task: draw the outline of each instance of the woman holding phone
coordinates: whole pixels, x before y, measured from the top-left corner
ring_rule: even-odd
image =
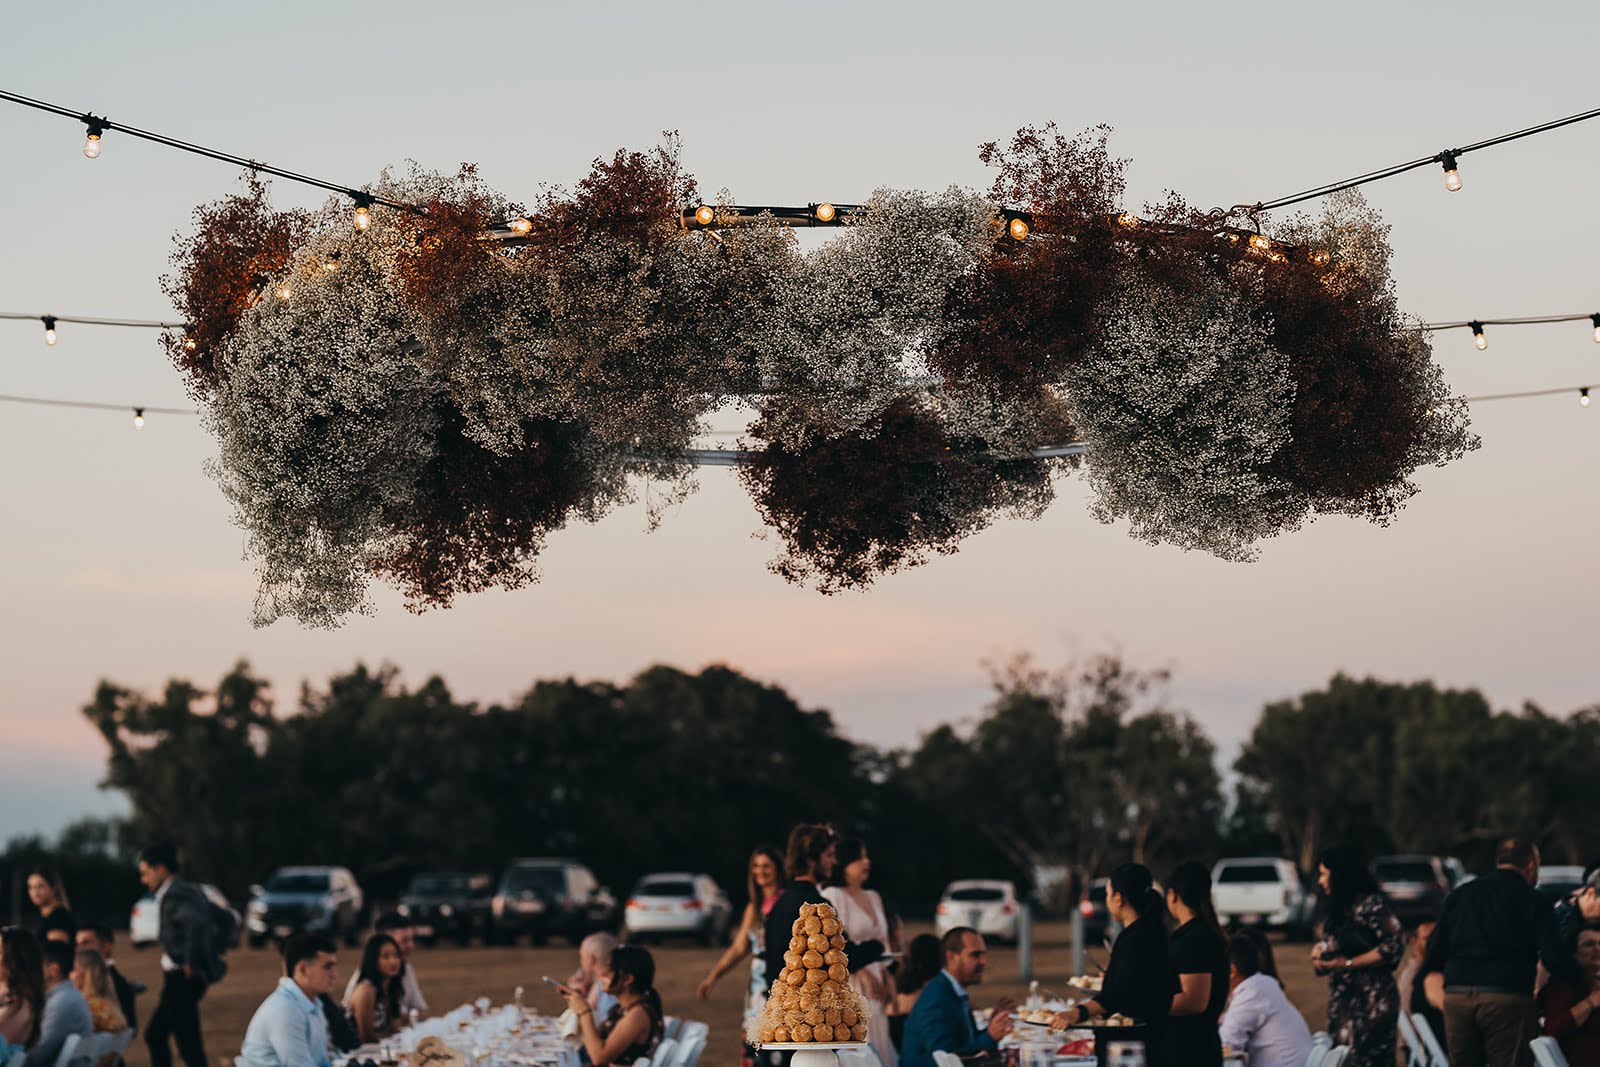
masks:
[[[653,1054],[664,1034],[664,1016],[660,998],[653,985],[655,967],[650,952],[637,946],[621,945],[612,952],[609,975],[604,978],[608,992],[618,1000],[605,1020],[597,1020],[584,995],[565,986],[558,986],[572,1011],[578,1016],[580,1040],[593,1067],[609,1067],[614,1064],[627,1065]]]

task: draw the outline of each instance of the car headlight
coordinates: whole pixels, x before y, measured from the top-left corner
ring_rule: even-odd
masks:
[[[402,902],[396,909],[397,913],[402,916],[410,916],[412,912],[411,905]]]
[[[452,916],[454,913],[454,908],[448,904],[441,904],[438,910],[440,915],[447,918]]]
[[[267,906],[264,900],[257,899],[250,902],[248,906],[248,913],[255,916],[259,916],[265,914]]]

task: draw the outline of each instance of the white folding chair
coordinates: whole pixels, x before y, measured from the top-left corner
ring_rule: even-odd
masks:
[[[1325,1031],[1319,1031],[1312,1035],[1311,1047],[1307,1058],[1306,1067],[1322,1067],[1325,1058],[1332,1046],[1332,1039]]]
[[[4,1067],[22,1067],[27,1057],[27,1050],[24,1048],[20,1048],[5,1061]]]
[[[81,1040],[70,1061],[73,1067],[96,1067],[102,1057],[109,1053],[117,1037],[117,1033],[107,1032],[97,1032]]]
[[[1412,1014],[1412,1022],[1415,1029],[1428,1051],[1429,1059],[1429,1067],[1448,1067],[1448,1059],[1442,1045],[1425,1017],[1421,1013]]]
[[[1407,1067],[1427,1067],[1429,1054],[1409,1017],[1402,1011],[1398,1016],[1398,1029],[1407,1057]]]
[[[959,1056],[952,1052],[937,1050],[932,1053],[935,1067],[964,1067]]]
[[[881,1059],[874,1048],[869,1045],[858,1045],[837,1050],[837,1056],[841,1067],[883,1067]]]
[[[681,1039],[675,1054],[672,1067],[695,1067],[704,1051],[708,1035],[708,1027],[705,1032],[688,1035]]]
[[[684,1021],[679,1017],[672,1015],[666,1015],[663,1020],[664,1026],[664,1037],[675,1040],[679,1039]]]
[[[77,1051],[78,1046],[82,1041],[81,1035],[72,1034],[65,1039],[53,1067],[69,1067]]]
[[[120,1057],[124,1054],[129,1046],[134,1035],[134,1030],[131,1026],[115,1034],[108,1051],[116,1053]]]
[[[1568,1061],[1555,1038],[1548,1036],[1542,1036],[1529,1042],[1537,1067],[1569,1067]]]
[[[658,1045],[651,1059],[651,1067],[667,1067],[672,1061],[678,1042],[672,1038],[664,1038]]]
[[[704,1022],[692,1020],[686,1020],[681,1022],[678,1033],[674,1035],[681,1045],[698,1037],[702,1040],[702,1045],[709,1034],[709,1025]]]
[[[1322,1067],[1342,1067],[1350,1052],[1349,1046],[1335,1046],[1327,1052],[1322,1062]]]

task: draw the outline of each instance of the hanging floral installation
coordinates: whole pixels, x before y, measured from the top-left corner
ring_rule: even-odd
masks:
[[[569,521],[596,521],[649,485],[650,519],[694,489],[691,449],[714,412],[751,411],[740,478],[782,546],[771,568],[787,580],[835,593],[949,552],[999,517],[1039,517],[1076,459],[1035,452],[1082,441],[1093,515],[1147,540],[1248,560],[1263,540],[1330,512],[1388,522],[1414,491],[1414,472],[1476,448],[1463,403],[1450,396],[1424,336],[1397,310],[1386,228],[1355,192],[1328,197],[1324,214],[1239,230],[1174,198],[1133,213],[1122,205],[1126,163],[1110,156],[1104,128],[1069,139],[1047,126],[981,150],[998,175],[989,193],[879,190],[813,249],[772,213],[741,211],[727,192],[706,200],[681,166],[678,142],[598,161],[576,188],[513,204],[474,173],[382,175],[353,226],[347,205],[334,201],[315,212],[274,211],[253,176],[239,194],[199,209],[164,285],[191,328],[165,340],[221,446],[212,468],[246,534],[261,579],[255,618],[331,626],[367,607],[373,577],[403,590],[413,610],[449,605],[456,595],[535,582],[540,550]],[[496,239],[510,218],[517,240]]]

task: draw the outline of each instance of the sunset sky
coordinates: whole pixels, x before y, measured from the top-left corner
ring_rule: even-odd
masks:
[[[79,713],[100,677],[152,691],[174,675],[209,687],[240,657],[274,680],[280,700],[359,661],[396,663],[413,683],[440,673],[460,698],[506,702],[539,677],[625,678],[649,665],[728,663],[830,711],[853,738],[905,746],[937,723],[972,717],[986,699],[983,660],[1027,649],[1049,664],[1110,647],[1176,673],[1172,694],[1231,753],[1265,702],[1321,685],[1335,671],[1481,687],[1502,708],[1530,700],[1560,714],[1600,700],[1595,552],[1600,405],[1582,411],[1575,395],[1475,406],[1481,451],[1419,478],[1422,490],[1390,528],[1332,518],[1264,545],[1260,562],[1240,565],[1136,542],[1088,517],[1084,484],[1067,478],[1043,521],[1001,523],[926,566],[834,598],[788,585],[765,569],[777,549],[731,471],[702,470],[699,492],[650,534],[641,504],[553,536],[537,587],[472,597],[418,618],[377,588],[374,614],[331,632],[249,624],[254,578],[222,495],[202,468],[215,447],[194,417],[156,416],[137,434],[128,415],[0,405],[0,839],[118,805],[96,789],[105,749]],[[1593,11],[1585,4],[1213,4],[623,4],[312,4],[288,0],[272,5],[78,3],[9,5],[0,47],[0,87],[356,186],[408,158],[442,171],[473,160],[489,183],[521,197],[580,178],[593,158],[681,131],[685,164],[706,191],[728,187],[742,203],[858,202],[877,188],[988,187],[976,147],[1029,123],[1114,126],[1113,151],[1130,159],[1129,204],[1175,189],[1200,206],[1254,202],[1597,106]],[[1367,194],[1391,224],[1401,306],[1434,321],[1600,311],[1599,120],[1462,158],[1459,194],[1431,167],[1371,187]],[[194,206],[235,189],[235,170],[111,133],[98,160],[82,157],[80,124],[0,103],[0,311],[157,318],[174,314],[157,283]],[[179,378],[148,333],[65,325],[50,349],[38,323],[0,322],[0,393],[178,407],[189,404]],[[1581,323],[1494,330],[1483,353],[1463,330],[1438,334],[1434,347],[1454,390],[1470,395],[1600,382],[1600,347]],[[321,196],[278,182],[275,202],[313,207]]]

